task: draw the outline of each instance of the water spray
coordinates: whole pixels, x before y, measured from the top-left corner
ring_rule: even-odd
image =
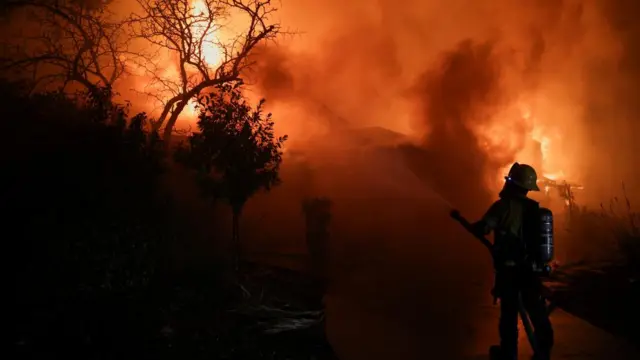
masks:
[[[453,211],[456,207],[451,204],[443,195],[438,192],[437,192],[434,190],[432,190],[433,192],[439,200],[451,210]]]

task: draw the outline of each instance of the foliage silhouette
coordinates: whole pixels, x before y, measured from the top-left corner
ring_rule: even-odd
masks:
[[[164,182],[157,176],[165,170],[165,152],[158,135],[147,131],[149,121],[144,113],[129,117],[125,105],[117,121],[94,121],[91,102],[59,92],[31,94],[29,84],[9,84],[0,80],[0,130],[7,138],[0,144],[3,173],[2,202],[5,230],[10,234],[4,250],[13,279],[9,282],[10,304],[10,348],[16,359],[31,359],[41,356],[113,359],[130,358],[179,359],[203,357],[237,359],[270,358],[309,359],[310,352],[317,354],[317,338],[313,334],[305,344],[298,335],[265,336],[262,328],[256,328],[256,314],[230,310],[248,302],[235,283],[230,283],[214,254],[204,254],[202,244],[184,244],[199,236],[182,216],[186,208],[162,193]],[[267,279],[248,274],[259,290],[268,285],[263,297],[276,307],[280,298],[288,299],[290,289],[302,290],[305,278],[274,274]],[[302,319],[311,324],[321,312],[302,311],[306,317],[300,319],[299,312],[287,311],[299,328]],[[280,326],[279,316],[270,328]],[[265,270],[260,267],[254,272],[262,274]],[[304,310],[306,298],[300,301]]]
[[[240,217],[245,204],[254,194],[261,190],[269,191],[272,187],[280,183],[279,171],[282,160],[282,145],[287,140],[287,136],[278,137],[274,136],[274,123],[270,113],[265,116],[263,112],[264,98],[260,101],[255,109],[245,100],[238,85],[223,84],[217,87],[216,92],[204,96],[199,99],[201,108],[198,123],[199,133],[195,133],[189,137],[189,144],[178,149],[176,153],[177,160],[196,170],[202,187],[206,195],[212,198],[226,201],[231,208],[233,217],[232,242],[236,261],[240,253],[239,226]]]
[[[46,350],[50,352],[87,351],[89,347],[83,338],[88,336],[97,341],[106,341],[100,331],[116,331],[110,326],[123,320],[124,314],[115,310],[122,297],[146,292],[157,268],[159,247],[165,243],[170,230],[157,223],[156,217],[164,216],[166,206],[155,198],[155,185],[163,167],[157,151],[159,144],[148,140],[149,134],[144,130],[145,114],[138,115],[129,121],[125,110],[122,114],[126,123],[120,125],[89,121],[88,116],[94,112],[89,103],[82,103],[59,92],[29,95],[29,87],[2,82],[0,86],[2,129],[7,138],[2,144],[2,162],[5,184],[1,191],[6,223],[16,230],[6,252],[12,254],[7,263],[14,273],[12,320],[16,326],[14,343],[27,343],[17,349],[28,359],[31,355],[27,352]],[[120,336],[132,335],[126,330]]]

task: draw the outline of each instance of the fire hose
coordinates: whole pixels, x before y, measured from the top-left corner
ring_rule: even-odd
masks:
[[[538,347],[533,328],[529,317],[524,306],[521,296],[519,294],[518,301],[518,311],[529,342],[534,354],[538,352]],[[473,229],[471,223],[462,216],[458,210],[453,210],[449,213],[451,217],[458,222],[469,232],[481,242],[487,249],[492,257],[494,256],[493,248],[493,244],[483,236],[479,235]],[[495,294],[494,296],[494,304],[495,302]]]

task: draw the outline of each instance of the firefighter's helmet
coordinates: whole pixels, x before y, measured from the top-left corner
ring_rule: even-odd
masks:
[[[540,190],[537,184],[537,174],[534,168],[529,165],[525,164],[521,164],[517,163],[514,163],[505,179],[507,182],[511,182],[516,185],[527,190],[534,191],[538,191]]]

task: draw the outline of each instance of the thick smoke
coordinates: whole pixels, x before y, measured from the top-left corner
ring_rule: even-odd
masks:
[[[640,3],[632,0],[602,1],[602,11],[612,26],[615,39],[620,42],[622,51],[619,60],[614,66],[608,67],[596,64],[588,79],[591,85],[588,90],[589,110],[585,117],[588,130],[589,143],[592,149],[587,166],[589,179],[594,179],[594,192],[606,201],[611,193],[620,194],[622,181],[626,186],[628,194],[636,205],[640,199],[640,169],[637,165],[640,161],[640,143],[637,138],[640,133],[640,76],[640,24],[637,19],[640,12]]]
[[[266,97],[280,130],[290,135],[289,147],[309,151],[318,144],[341,143],[346,148],[357,143],[358,128],[381,127],[404,135],[414,145],[411,160],[421,164],[413,172],[432,168],[431,182],[457,184],[462,177],[490,191],[487,184],[500,178],[500,172],[514,160],[534,163],[541,173],[563,173],[567,179],[585,185],[584,200],[601,201],[620,189],[620,184],[625,181],[630,192],[640,193],[637,177],[638,143],[634,134],[640,133],[636,119],[640,113],[637,97],[639,90],[640,27],[635,18],[638,6],[634,0],[509,0],[487,1],[461,0],[399,1],[387,0],[281,0],[277,16],[286,32],[276,44],[270,44],[255,55],[259,63],[251,75],[253,95]],[[143,87],[147,80],[137,75],[121,81],[117,90],[135,104],[146,104],[130,89]],[[135,8],[134,1],[110,1],[111,10],[125,17]],[[545,149],[546,158],[542,158],[540,146]]]
[[[632,60],[638,56],[638,26],[622,16],[632,14],[632,2],[591,0],[466,1],[381,1],[351,1],[347,7],[342,1],[282,1],[281,22],[294,33],[261,53],[261,65],[255,73],[256,92],[267,97],[283,131],[288,132],[303,145],[320,134],[333,133],[332,139],[349,140],[334,134],[345,128],[378,126],[402,133],[420,146],[423,156],[421,168],[431,169],[433,181],[444,184],[476,183],[485,188],[488,180],[499,179],[500,171],[512,161],[533,162],[544,173],[562,173],[568,180],[582,183],[587,187],[582,200],[600,200],[618,189],[622,180],[632,182],[636,174],[628,170],[635,159],[632,118],[638,114],[637,101],[632,100],[638,72]]]
[[[438,192],[443,193],[456,204],[464,204],[474,200],[484,204],[489,200],[482,195],[485,189],[483,175],[489,168],[497,172],[502,163],[495,164],[493,159],[481,149],[474,133],[474,125],[488,121],[487,112],[500,103],[500,69],[494,58],[492,43],[477,44],[469,40],[463,42],[455,49],[444,55],[441,66],[428,71],[419,78],[419,84],[416,90],[416,100],[423,104],[423,114],[417,118],[422,122],[421,127],[429,133],[423,140],[422,145],[425,150],[420,162],[419,152],[414,151],[407,154],[414,168],[423,170],[424,176],[431,179]],[[502,159],[509,161],[513,159]]]

